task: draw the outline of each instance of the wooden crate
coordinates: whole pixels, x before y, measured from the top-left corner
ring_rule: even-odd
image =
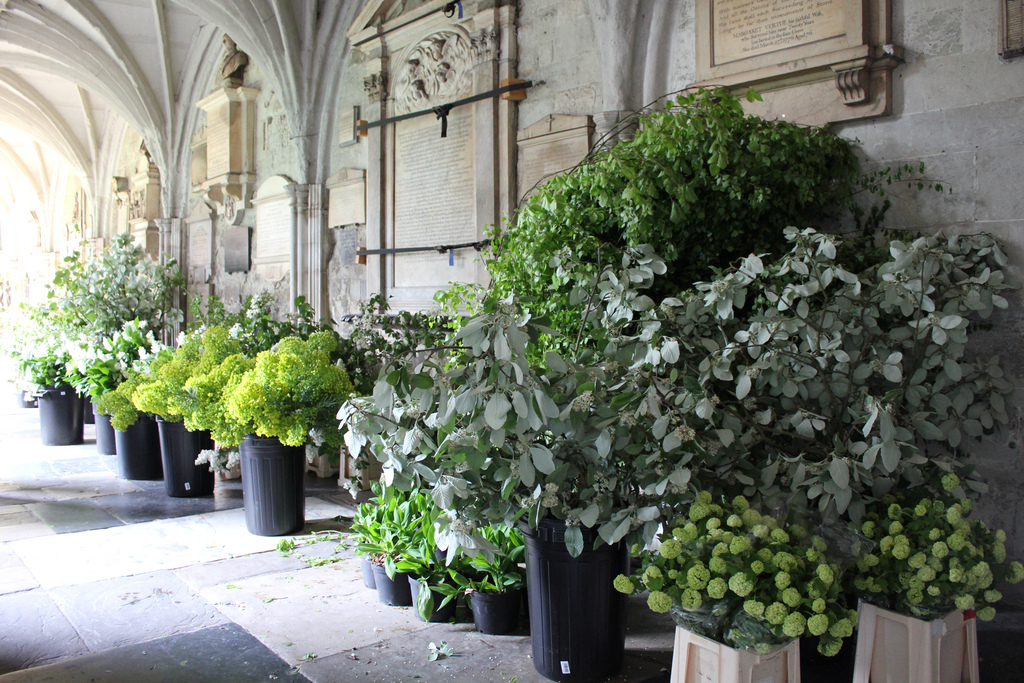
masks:
[[[859,607],[859,629],[853,683],[964,683],[979,683],[979,674],[976,621],[973,612],[957,610],[940,619],[928,621],[902,615],[862,602]]]
[[[750,650],[738,650],[696,634],[677,626],[670,683],[800,683],[800,653],[799,638],[762,656]]]

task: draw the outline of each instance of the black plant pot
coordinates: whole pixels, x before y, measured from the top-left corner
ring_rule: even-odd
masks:
[[[626,596],[613,588],[613,580],[620,573],[629,573],[628,551],[623,543],[593,549],[597,534],[589,529],[583,528],[583,551],[579,557],[571,557],[564,543],[565,523],[559,520],[543,519],[536,530],[521,524],[527,547],[527,581],[533,660],[537,671],[551,680],[578,683],[603,680],[615,675],[621,667],[625,650]]]
[[[187,430],[182,422],[173,422],[157,417],[166,494],[171,497],[198,497],[210,495],[214,492],[215,478],[207,465],[196,466],[195,461],[200,451],[213,449],[214,444],[209,432],[194,432]]]
[[[385,567],[373,565],[372,570],[380,604],[395,606],[409,606],[413,604],[410,585],[408,579],[408,575],[403,573],[396,573],[394,579],[387,576]]]
[[[473,592],[470,598],[474,620],[477,630],[483,633],[493,635],[505,635],[516,631],[519,625],[520,609],[522,602],[522,588],[499,593],[491,593]]]
[[[369,589],[376,590],[375,575],[373,571],[373,566],[365,556],[360,559],[360,565],[364,586]]]
[[[163,474],[158,429],[151,415],[140,414],[136,422],[123,431],[115,430],[115,442],[118,461],[118,475],[122,478],[132,480],[163,480]]]
[[[275,437],[263,437],[249,434],[240,446],[244,508],[247,528],[251,534],[263,536],[279,536],[299,532],[305,525],[304,489],[305,449],[301,446],[295,447],[285,446]]]
[[[442,607],[438,607],[445,598],[445,595],[431,589],[434,601],[434,609],[426,621],[433,623],[446,623],[450,621],[454,618],[456,609],[456,598],[454,598]],[[408,578],[410,589],[412,604],[415,608],[417,604],[418,598],[422,585],[416,577],[409,575]],[[424,621],[418,610],[414,610],[418,619]]]
[[[92,401],[90,395],[80,395],[83,407],[83,423],[87,425],[90,424],[95,424],[95,416]]]
[[[116,448],[115,431],[110,422],[110,417],[99,413],[95,413],[95,422],[96,444],[98,454],[103,455],[116,455]]]
[[[57,387],[48,387],[42,390],[38,396],[41,440],[43,445],[50,446],[74,445],[83,443],[83,417],[82,404],[74,388],[69,385],[62,385]]]

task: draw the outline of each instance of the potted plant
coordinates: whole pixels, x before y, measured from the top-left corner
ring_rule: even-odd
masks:
[[[482,535],[498,549],[491,558],[482,554],[470,558],[463,589],[469,598],[477,630],[486,634],[501,635],[512,633],[519,627],[520,608],[526,584],[526,576],[524,567],[526,548],[522,533],[515,527],[496,525],[482,530]]]
[[[109,416],[111,425],[114,429],[118,475],[124,479],[163,480],[163,470],[157,426],[152,416],[137,409],[134,403],[134,393],[138,387],[149,381],[148,368],[140,364],[127,372],[126,377],[115,389],[104,394],[96,403],[96,409],[101,414]]]
[[[311,334],[308,339],[285,337],[270,350],[258,353],[250,369],[228,387],[220,399],[233,434],[245,433],[239,443],[247,525],[250,532],[260,535],[283,535],[301,529],[304,524],[304,480],[306,443],[340,451],[341,435],[335,416],[341,404],[352,395],[353,388],[345,369],[330,359],[337,346],[335,333],[323,331]],[[227,446],[239,441],[223,440],[215,433],[215,439]]]
[[[759,655],[772,656],[789,643],[791,661],[799,662],[799,637],[806,633],[820,637],[818,651],[828,656],[838,653],[842,638],[850,636],[857,619],[856,612],[846,607],[838,564],[830,562],[824,540],[796,524],[790,524],[752,509],[746,499],[739,496],[728,505],[715,504],[710,494],[702,491],[695,502],[661,536],[658,551],[641,551],[642,568],[632,576],[620,575],[615,580],[615,587],[626,594],[649,589],[648,604],[655,612],[671,612],[679,627],[689,632],[684,639],[721,657],[723,649],[705,642],[704,638],[732,650],[752,650]],[[677,648],[673,668],[685,677],[687,648]],[[746,666],[762,664],[766,659],[754,657]],[[735,651],[730,655],[734,660],[741,659]]]
[[[415,537],[419,526],[423,500],[409,493],[377,486],[374,490],[376,497],[360,506],[360,519],[355,521],[352,527],[357,544],[354,552],[364,557],[370,565],[379,601],[387,605],[409,606],[413,604],[408,575],[399,571],[397,565]]]
[[[977,680],[977,655],[975,618],[990,620],[996,615],[994,605],[1002,596],[997,587],[1004,581],[1014,584],[1024,578],[1024,568],[1019,561],[1007,563],[1004,531],[990,531],[982,521],[968,518],[974,506],[969,499],[953,497],[964,493],[958,476],[950,473],[943,477],[945,495],[933,496],[912,492],[886,496],[869,508],[858,530],[876,544],[874,551],[860,556],[853,583],[856,593],[861,596],[861,634],[858,644],[854,680],[895,676],[909,676],[916,680],[944,680],[973,669],[973,680]],[[941,661],[930,661],[922,648],[945,651]],[[898,635],[909,632],[921,637],[911,637],[909,651]]]
[[[82,374],[76,388],[91,399],[94,404],[104,395],[116,389],[119,384],[125,380],[129,371],[141,361],[147,361],[151,355],[160,351],[163,347],[145,322],[136,319],[125,323],[120,330],[96,344],[88,343],[80,346],[73,360],[80,369]],[[99,412],[95,420],[97,451],[104,455],[116,455],[115,434],[109,416]]]

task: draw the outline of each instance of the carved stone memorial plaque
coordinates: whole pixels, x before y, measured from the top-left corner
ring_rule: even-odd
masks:
[[[252,202],[256,210],[256,219],[253,261],[255,265],[288,262],[291,254],[291,235],[292,213],[291,202],[286,192],[288,180],[282,176],[273,176],[262,183]]]
[[[524,196],[532,191],[537,185],[551,176],[573,168],[587,157],[590,149],[594,126],[590,116],[570,116],[553,114],[518,132],[519,160],[519,193]]]
[[[248,272],[250,265],[250,256],[251,234],[249,227],[238,227],[226,230],[224,234],[225,270],[228,273]]]

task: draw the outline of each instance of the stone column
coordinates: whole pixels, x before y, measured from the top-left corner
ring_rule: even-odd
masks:
[[[294,301],[297,297],[304,294],[307,258],[308,240],[307,228],[308,224],[308,209],[309,185],[294,183],[287,186],[291,211],[290,234],[290,309],[295,312]]]
[[[628,120],[635,112],[617,110],[615,111],[607,111],[596,114],[593,118],[595,126],[596,141],[604,147],[609,148],[621,141],[631,139],[639,129],[636,119]]]
[[[325,296],[324,235],[326,216],[325,187],[320,184],[311,184],[307,186],[309,206],[308,210],[306,279],[305,294],[310,304],[316,312],[318,317],[324,317],[326,309],[329,305]]]

